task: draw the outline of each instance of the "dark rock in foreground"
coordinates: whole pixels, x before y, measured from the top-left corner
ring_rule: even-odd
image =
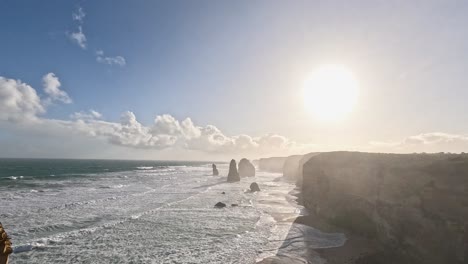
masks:
[[[228,177],[227,176],[227,181],[230,182],[240,181],[240,179],[239,174],[237,170],[236,162],[233,158],[230,163]]]
[[[8,263],[8,261],[9,255],[13,253],[13,249],[12,248],[10,238],[5,231],[1,223],[0,224],[0,263]]]
[[[250,186],[250,190],[253,192],[259,192],[260,190],[259,185],[255,182],[253,182]]]
[[[226,204],[222,203],[223,202],[219,202],[217,203],[216,203],[214,207],[218,208],[222,208],[226,207]]]
[[[239,167],[239,176],[242,177],[248,177],[255,176],[255,168],[254,166],[248,159],[244,158],[239,161],[238,169]]]
[[[214,176],[218,176],[219,174],[219,172],[215,164],[212,164],[213,174]]]
[[[234,204],[236,203],[230,205],[233,207],[237,207],[238,205],[239,204]]]

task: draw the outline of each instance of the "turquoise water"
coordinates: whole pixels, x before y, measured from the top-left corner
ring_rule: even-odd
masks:
[[[84,160],[62,159],[0,159],[0,187],[14,188],[29,187],[33,187],[38,180],[51,181],[58,181],[71,178],[86,177],[99,174],[106,173],[129,171],[147,167],[160,168],[166,168],[170,166],[197,166],[207,164],[207,162],[184,161],[148,161],[126,160]],[[21,178],[21,181],[11,181]]]

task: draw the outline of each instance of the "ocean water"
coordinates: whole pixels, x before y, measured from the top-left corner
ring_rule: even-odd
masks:
[[[282,254],[298,260],[298,263],[325,263],[319,257],[311,260],[305,256],[307,249],[341,246],[346,238],[341,234],[327,234],[310,227],[292,224],[294,218],[306,212],[295,201],[295,185],[282,180],[279,174],[258,171],[256,177],[242,178],[240,183],[226,183],[228,163],[218,163],[220,176],[211,176],[211,162],[87,160],[5,159],[0,159],[0,220],[13,241],[14,251],[10,260],[11,264],[26,263],[252,263],[276,254]],[[258,182],[262,191],[254,194],[247,190],[252,181]],[[213,206],[220,201],[228,204],[226,208],[218,209]]]

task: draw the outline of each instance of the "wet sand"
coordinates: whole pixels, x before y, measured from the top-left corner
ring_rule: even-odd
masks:
[[[325,259],[327,264],[364,264],[365,259],[372,255],[376,254],[378,251],[376,244],[371,240],[367,238],[349,233],[345,230],[329,224],[313,215],[306,216],[298,217],[295,221],[295,223],[299,223],[313,227],[325,232],[335,233],[336,232],[344,233],[346,235],[347,239],[343,246],[324,249],[315,249],[323,259]]]
[[[300,224],[312,227],[326,233],[343,233],[346,237],[346,241],[343,246],[308,250],[307,255],[307,263],[302,259],[296,259],[278,254],[275,256],[266,258],[256,263],[259,264],[293,264],[300,263],[323,264],[372,264],[383,263],[374,258],[378,251],[378,247],[376,243],[370,239],[358,235],[352,234],[343,229],[330,224],[312,213],[306,216],[300,216],[294,219],[288,219],[295,224]],[[301,198],[299,193],[297,200],[298,203],[301,203]]]

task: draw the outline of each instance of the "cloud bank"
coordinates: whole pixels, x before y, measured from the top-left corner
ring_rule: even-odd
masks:
[[[42,77],[43,85],[42,96],[33,88],[27,84],[17,80],[0,77],[0,120],[9,123],[20,123],[23,128],[51,133],[78,134],[105,140],[111,144],[139,149],[157,149],[176,148],[215,153],[248,153],[267,154],[273,152],[283,152],[289,150],[302,148],[302,146],[280,135],[274,134],[268,134],[258,137],[253,137],[246,135],[229,136],[213,125],[200,126],[195,124],[190,118],[179,120],[168,114],[157,115],[150,126],[140,123],[134,113],[130,111],[124,112],[118,122],[105,121],[100,113],[94,110],[76,112],[66,120],[49,119],[42,116],[46,113],[47,107],[53,102],[70,104],[72,100],[66,92],[60,89],[61,85],[59,78],[53,73],[48,73]]]
[[[214,125],[197,125],[189,117],[179,120],[168,114],[157,115],[151,124],[147,125],[140,123],[134,113],[130,111],[123,112],[119,121],[113,122],[104,120],[102,114],[95,110],[80,111],[72,114],[69,119],[61,120],[43,117],[51,103],[58,103],[71,104],[72,100],[66,91],[62,90],[59,78],[53,72],[45,74],[42,78],[43,90],[38,91],[29,85],[21,81],[0,76],[0,125],[10,125],[28,132],[44,134],[54,136],[68,137],[78,135],[106,142],[113,145],[136,149],[151,149],[155,150],[172,149],[179,149],[218,154],[248,155],[257,157],[271,155],[286,155],[328,150],[344,150],[330,146],[324,146],[308,144],[300,144],[283,136],[271,133],[256,137],[243,134],[231,136],[227,135]],[[438,152],[442,151],[451,152],[462,152],[468,150],[468,135],[461,135],[437,132],[411,136],[397,142],[371,141],[367,146],[351,147],[346,149],[377,152]]]

